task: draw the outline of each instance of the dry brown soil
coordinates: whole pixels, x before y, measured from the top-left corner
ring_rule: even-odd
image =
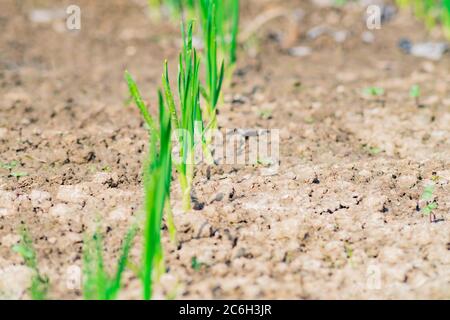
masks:
[[[274,7],[301,8],[305,14],[294,33],[288,19],[278,19],[264,25],[242,51],[233,82],[225,91],[219,122],[223,128],[281,128],[281,165],[277,175],[262,176],[260,166],[217,166],[208,179],[205,166],[200,167],[195,178],[195,193],[206,206],[201,210],[181,214],[178,183],[174,181],[172,198],[180,245],[172,245],[163,229],[167,271],[156,290],[156,298],[202,299],[253,298],[259,299],[420,298],[450,299],[450,55],[436,62],[408,56],[399,51],[397,43],[402,36],[417,41],[443,39],[438,32],[429,32],[406,11],[374,33],[375,41],[369,45],[360,39],[365,30],[361,7],[353,4],[342,9],[320,8],[307,1],[243,1],[243,29],[249,26],[259,14]],[[76,1],[82,10],[82,29],[78,32],[66,32],[62,21],[44,24],[30,22],[28,15],[33,8],[64,8],[64,1],[0,1],[0,162],[19,161],[12,172],[28,174],[15,178],[8,169],[0,169],[0,298],[27,298],[30,271],[10,248],[17,242],[21,224],[26,224],[35,243],[41,269],[51,278],[50,298],[81,299],[81,291],[67,286],[72,271],[81,266],[83,233],[94,228],[100,216],[105,234],[107,263],[113,267],[123,236],[142,206],[141,168],[146,152],[146,132],[137,109],[127,105],[128,93],[122,74],[126,68],[137,78],[146,100],[154,102],[164,59],[168,58],[174,71],[180,39],[177,26],[167,21],[152,21],[146,14],[145,1]],[[425,204],[419,199],[425,187],[434,181],[437,206],[434,223],[419,211]],[[306,38],[307,30],[321,24],[350,33],[344,43],[337,43],[328,34],[313,40]],[[141,290],[138,279],[127,271],[121,298],[139,299]],[[302,58],[289,55],[286,46],[310,46],[312,53]],[[386,94],[376,98],[363,96],[362,89],[372,86],[383,87]],[[409,88],[419,83],[422,93],[419,104],[409,97]],[[139,258],[139,239],[131,255]],[[191,268],[194,256],[201,268]]]

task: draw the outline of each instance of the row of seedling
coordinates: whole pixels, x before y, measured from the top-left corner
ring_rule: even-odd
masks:
[[[170,199],[170,188],[172,177],[172,162],[176,171],[181,190],[183,210],[188,212],[191,208],[191,196],[196,165],[195,154],[198,145],[210,157],[208,144],[212,142],[206,138],[208,130],[217,126],[217,106],[222,86],[223,76],[223,61],[219,71],[216,49],[217,42],[216,38],[217,22],[215,17],[217,0],[209,0],[205,9],[204,33],[208,37],[204,51],[204,67],[201,68],[201,58],[193,44],[193,38],[195,23],[191,20],[187,25],[183,22],[181,27],[182,41],[182,47],[178,62],[178,74],[176,84],[177,90],[174,90],[169,77],[169,64],[167,60],[163,63],[162,88],[158,93],[159,101],[159,132],[154,118],[150,115],[141,95],[137,85],[130,74],[126,72],[125,77],[131,94],[144,119],[149,132],[149,150],[150,158],[144,169],[145,219],[143,231],[143,251],[141,265],[133,268],[142,281],[143,299],[150,299],[152,295],[153,280],[157,279],[165,271],[161,238],[161,231],[164,218],[172,241],[176,242],[176,233],[173,221]],[[176,143],[179,147],[177,161],[172,161],[172,133]],[[204,85],[201,84],[201,70],[204,70]]]
[[[127,265],[142,282],[142,299],[151,299],[153,291],[153,284],[165,271],[161,233],[162,225],[165,220],[172,241],[177,242],[170,201],[170,195],[173,166],[176,171],[181,189],[183,210],[188,212],[191,208],[191,197],[196,163],[195,158],[196,147],[200,146],[208,160],[211,156],[209,145],[212,141],[208,137],[209,130],[217,128],[217,107],[221,91],[224,74],[224,62],[218,63],[216,32],[219,23],[216,19],[217,5],[220,1],[210,0],[204,1],[202,25],[205,39],[204,58],[204,65],[201,69],[201,57],[193,44],[194,22],[182,23],[182,47],[178,62],[177,91],[174,90],[169,77],[169,63],[164,61],[161,89],[158,93],[159,121],[151,116],[136,83],[130,74],[126,71],[125,76],[131,96],[141,113],[149,133],[149,156],[144,165],[144,214],[141,222],[137,223],[142,231],[143,246],[140,264],[130,261],[128,254],[138,227],[133,226],[125,238],[115,276],[109,277],[104,270],[101,253],[102,247],[99,233],[95,234],[91,245],[86,247],[85,252],[84,290],[86,298],[107,299],[115,299],[121,286],[121,276]],[[177,161],[173,161],[172,136],[179,147]],[[204,70],[204,85],[200,80],[201,70]],[[93,253],[89,254],[89,247],[94,248]],[[93,271],[89,271],[89,266],[93,266]]]
[[[103,239],[100,228],[92,234],[86,235],[83,246],[83,295],[85,299],[94,299],[107,300],[116,299],[122,287],[122,280],[125,270],[130,269],[142,284],[142,299],[152,299],[153,285],[165,271],[161,233],[163,222],[167,226],[171,241],[176,243],[176,232],[173,219],[170,200],[173,167],[177,174],[182,193],[183,211],[191,210],[191,197],[196,163],[195,158],[195,150],[198,145],[207,158],[211,158],[209,145],[212,139],[208,138],[208,131],[217,127],[217,107],[221,93],[224,71],[224,61],[218,62],[216,39],[219,21],[216,19],[218,0],[202,1],[202,21],[201,26],[205,39],[204,53],[201,57],[193,44],[194,22],[182,23],[182,47],[178,62],[178,75],[175,92],[169,78],[169,63],[164,61],[161,88],[158,92],[159,117],[153,117],[143,99],[136,83],[127,71],[125,77],[131,95],[141,114],[148,132],[148,155],[143,167],[144,209],[127,233],[122,243],[122,248],[116,266],[115,273],[111,274],[105,264]],[[23,256],[27,265],[35,271],[30,290],[33,299],[45,299],[49,282],[39,271],[35,252],[32,247],[31,238],[24,231],[22,243],[14,249]],[[134,261],[129,255],[139,232],[143,241],[140,261]],[[173,137],[179,148],[178,160],[173,159]],[[202,71],[204,80],[202,85],[200,78]]]

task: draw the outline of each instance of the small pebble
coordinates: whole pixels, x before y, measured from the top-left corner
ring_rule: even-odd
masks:
[[[328,32],[329,29],[325,26],[322,25],[311,28],[307,33],[307,37],[311,39],[315,39]]]
[[[409,39],[404,38],[399,41],[398,46],[404,53],[413,55],[414,56],[428,59],[436,61],[440,60],[444,54],[444,53],[448,51],[449,47],[447,43],[443,42],[425,42],[413,44]]]
[[[398,45],[398,46],[404,53],[409,54],[410,54],[412,46],[412,42],[409,39],[403,38],[399,40]]]
[[[289,49],[288,52],[291,56],[300,57],[304,57],[310,55],[312,51],[310,47],[302,46],[297,46],[299,47],[294,47]]]
[[[363,42],[368,43],[373,43],[375,40],[375,35],[373,33],[369,31],[365,31],[365,33],[364,31],[361,37]]]
[[[337,31],[333,33],[333,37],[334,39],[337,43],[341,43],[345,42],[347,38],[349,33],[345,30],[341,30],[343,31]]]
[[[437,61],[441,59],[444,53],[448,50],[448,46],[446,43],[442,42],[436,42],[438,43],[431,42],[428,42],[424,43],[418,43],[413,45],[411,49],[411,53],[413,56],[426,58],[428,59]]]

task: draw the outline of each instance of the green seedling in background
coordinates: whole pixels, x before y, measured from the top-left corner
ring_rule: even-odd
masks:
[[[194,269],[196,271],[200,271],[201,267],[202,267],[203,263],[199,262],[196,256],[195,256],[193,257],[192,257],[191,261],[191,265],[192,269]]]
[[[264,109],[264,110],[259,111],[259,115],[261,119],[267,120],[272,119],[273,113],[273,111],[268,109]]]
[[[23,177],[28,175],[28,173],[20,171],[13,171],[16,167],[20,165],[19,161],[14,160],[7,163],[0,162],[0,168],[10,171],[10,176],[13,177],[18,178]]]
[[[350,246],[351,245],[347,243],[345,244],[344,245],[345,253],[349,263],[352,266],[350,267],[355,267],[356,265],[353,258],[354,254],[354,249]]]
[[[418,85],[413,85],[410,90],[410,96],[411,98],[418,99],[420,96],[420,86]]]
[[[33,241],[28,232],[25,226],[21,231],[21,238],[20,243],[14,246],[13,250],[21,255],[24,260],[26,266],[32,270],[33,274],[31,281],[31,285],[29,289],[30,296],[34,300],[45,300],[49,289],[49,280],[47,276],[41,274],[39,270],[36,253],[33,246]]]
[[[113,277],[109,275],[105,268],[103,255],[104,247],[101,233],[98,231],[91,236],[86,236],[83,246],[83,295],[86,300],[115,300],[121,288],[121,279],[126,267],[130,250],[137,231],[137,227],[133,226],[128,232],[123,242],[120,256],[117,262],[116,272]]]
[[[6,163],[0,162],[0,167],[6,170],[11,170],[15,168],[19,163],[20,162],[13,160],[15,161],[13,161]]]
[[[353,257],[353,250],[350,245],[346,244],[344,246],[347,258],[350,259]]]
[[[363,147],[363,149],[371,155],[373,155],[373,156],[378,154],[382,152],[382,150],[380,148],[372,146],[365,144],[361,147]]]
[[[363,91],[365,95],[377,97],[384,95],[385,91],[383,88],[377,87],[368,87],[363,90]]]
[[[435,189],[434,185],[430,185],[426,186],[423,193],[421,197],[421,200],[426,201],[426,205],[422,210],[422,214],[430,217],[430,222],[433,222],[435,219],[434,210],[437,209],[438,205],[434,200],[434,189]]]
[[[219,69],[218,65],[217,44],[216,33],[217,35],[216,18],[216,0],[200,0],[203,34],[205,49],[205,68],[206,72],[205,77],[205,85],[201,87],[201,92],[206,102],[203,114],[207,123],[206,129],[212,131],[218,129],[217,118],[217,106],[221,92],[224,75],[224,62],[222,62]],[[209,145],[212,139],[211,135],[207,133],[206,140],[206,144]]]
[[[410,90],[410,97],[414,99],[417,105],[419,105],[419,99],[421,94],[420,87],[419,85],[413,85]]]
[[[315,121],[314,117],[310,116],[307,116],[303,119],[306,124],[314,124],[316,120]]]

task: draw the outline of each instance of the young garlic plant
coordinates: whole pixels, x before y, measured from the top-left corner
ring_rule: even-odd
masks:
[[[218,128],[217,117],[217,107],[222,87],[224,76],[224,60],[221,63],[219,68],[218,64],[217,37],[216,9],[217,7],[217,0],[200,0],[201,16],[204,43],[205,69],[205,85],[201,87],[201,92],[205,100],[206,104],[204,108],[204,118],[207,123],[205,131],[205,135],[206,145],[210,145],[212,141],[212,132]]]
[[[193,22],[189,22],[187,30],[182,25],[183,46],[182,51],[179,56],[178,77],[178,90],[179,102],[177,107],[169,79],[168,65],[165,61],[164,71],[162,79],[165,96],[165,104],[171,115],[171,120],[177,136],[179,147],[179,161],[175,165],[179,175],[179,180],[182,191],[183,210],[187,211],[191,209],[191,194],[195,167],[196,129],[202,136],[203,126],[202,113],[200,107],[200,88],[199,71],[200,61],[196,51],[192,44]]]
[[[153,119],[150,115],[142,99],[136,83],[127,71],[125,75],[130,92],[136,104],[140,110],[145,122],[149,130],[149,155],[144,165],[143,175],[144,185],[144,212],[145,210],[143,233],[144,242],[141,262],[140,266],[136,266],[130,263],[129,266],[140,278],[143,286],[143,298],[148,301],[152,296],[154,280],[158,280],[160,276],[164,271],[164,265],[163,252],[161,240],[161,230],[163,221],[164,211],[166,211],[167,220],[167,224],[171,238],[174,240],[176,232],[170,207],[170,188],[172,177],[172,149],[171,138],[172,132],[171,115],[164,101],[163,95],[160,90],[158,95],[159,99],[159,128],[157,128]]]

